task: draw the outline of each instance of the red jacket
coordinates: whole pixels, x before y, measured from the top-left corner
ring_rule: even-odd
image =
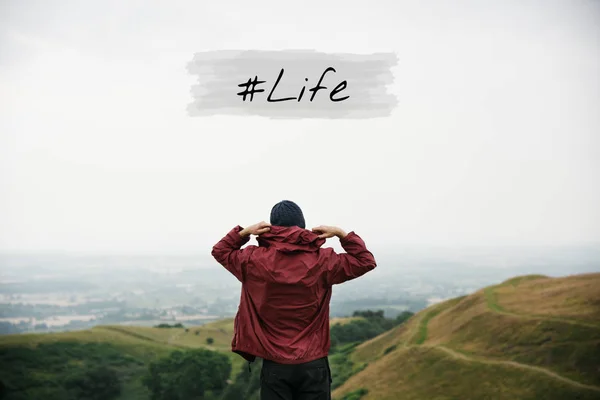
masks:
[[[332,286],[358,277],[375,268],[376,264],[374,257],[357,234],[351,232],[339,242],[347,253],[338,254],[331,248],[320,248],[326,242],[311,231],[297,227],[286,227],[272,226],[270,231],[257,237],[258,246],[250,245],[241,250],[241,247],[249,241],[249,237],[241,238],[238,232],[243,229],[238,225],[214,246],[212,252],[213,257],[236,277],[242,284],[240,303],[234,324],[234,333],[231,350],[251,362],[257,357],[287,364],[308,362],[328,355],[330,344],[329,319],[329,304],[332,293]]]

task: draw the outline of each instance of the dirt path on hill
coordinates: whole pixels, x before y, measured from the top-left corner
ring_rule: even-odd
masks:
[[[568,378],[548,369],[542,367],[506,360],[497,360],[491,359],[481,356],[470,356],[440,345],[412,344],[424,328],[423,325],[428,325],[427,313],[421,313],[411,321],[406,321],[411,324],[406,333],[406,340],[401,342],[403,348],[432,348],[443,352],[454,358],[468,362],[473,362],[491,365],[500,365],[532,371],[543,374],[553,379],[578,388],[600,392],[600,386],[585,384]],[[556,321],[599,329],[600,326],[588,323],[557,317],[550,317],[518,314],[506,311],[499,305],[495,301],[495,297],[491,288],[487,288],[485,294],[486,302],[488,307],[491,312],[527,319]]]
[[[513,361],[493,360],[480,356],[472,357],[440,345],[435,346],[421,345],[416,345],[410,344],[419,333],[425,315],[421,315],[418,319],[414,321],[407,336],[408,338],[403,344],[404,348],[417,347],[422,347],[439,349],[455,358],[471,362],[477,362],[492,365],[500,365],[529,370],[544,374],[552,378],[576,387],[600,392],[600,387],[597,386],[584,384],[563,376],[557,373],[542,367],[525,364]],[[506,313],[496,304],[490,305],[488,302],[488,307],[494,312]],[[523,316],[515,313],[515,316],[528,318],[530,316]],[[491,297],[486,296],[486,300]],[[512,315],[510,312],[506,314]]]
[[[411,327],[410,328],[407,333],[407,340],[406,340],[402,343],[404,347],[410,347],[412,342],[418,333],[420,328],[423,316],[423,313],[420,313],[419,317],[414,320]]]
[[[600,387],[591,385],[588,385],[578,382],[547,369],[541,367],[524,364],[512,361],[493,360],[479,356],[475,357],[471,357],[448,348],[443,346],[431,346],[429,347],[441,350],[455,358],[471,362],[476,362],[493,365],[504,365],[517,368],[531,370],[540,373],[542,373],[552,378],[577,387],[600,392]],[[427,345],[422,347],[428,347]]]

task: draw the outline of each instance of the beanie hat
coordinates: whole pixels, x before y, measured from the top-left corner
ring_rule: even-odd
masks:
[[[295,203],[288,200],[283,200],[275,205],[271,210],[270,219],[270,224],[277,226],[287,226],[285,227],[297,226],[304,229],[305,227],[305,221],[301,208]]]

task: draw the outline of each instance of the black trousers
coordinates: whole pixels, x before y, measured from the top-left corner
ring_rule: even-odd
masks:
[[[331,374],[327,357],[301,364],[280,364],[264,359],[261,374],[261,400],[331,400]]]

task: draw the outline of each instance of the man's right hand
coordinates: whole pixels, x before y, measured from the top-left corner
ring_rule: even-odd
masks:
[[[257,223],[246,228],[245,228],[239,232],[240,236],[245,237],[251,235],[259,235],[270,231],[271,224],[264,221]]]
[[[336,236],[341,239],[345,237],[347,235],[345,231],[344,231],[340,228],[332,226],[326,226],[322,225],[311,229],[313,230],[311,231],[318,234],[319,234],[319,238],[327,239]]]

